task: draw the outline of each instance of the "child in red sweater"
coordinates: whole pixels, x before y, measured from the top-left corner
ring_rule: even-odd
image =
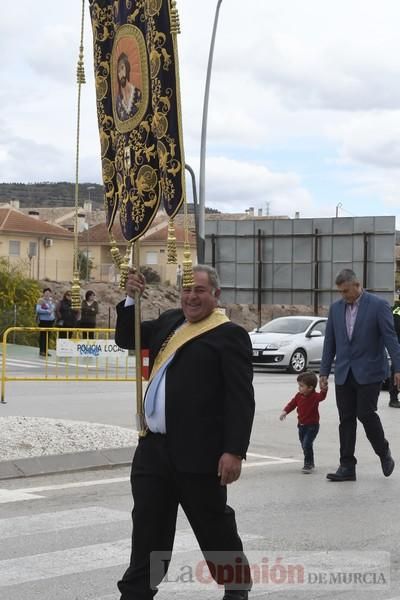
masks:
[[[297,408],[298,418],[298,429],[300,442],[304,453],[304,466],[302,470],[304,474],[312,473],[315,466],[314,461],[313,443],[319,431],[319,412],[318,407],[320,402],[325,399],[327,392],[327,388],[319,392],[315,392],[318,380],[316,374],[312,372],[303,372],[297,378],[299,391],[291,401],[284,408],[280,416],[281,422],[285,419],[287,414]]]

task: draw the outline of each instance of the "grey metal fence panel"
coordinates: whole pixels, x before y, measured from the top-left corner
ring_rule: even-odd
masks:
[[[254,279],[253,264],[251,263],[238,263],[236,266],[236,282],[240,282],[240,288],[248,288],[250,291],[253,287],[254,283]]]
[[[311,306],[312,304],[312,295],[311,293],[303,292],[293,292],[292,299],[292,304],[297,305]]]
[[[348,264],[352,263],[353,245],[353,238],[340,235],[333,238],[332,243],[333,241],[332,260],[335,263],[343,263]]]
[[[277,236],[274,241],[274,262],[283,263],[288,262],[286,263],[293,264],[293,238],[288,237],[284,237],[280,240]]]
[[[392,302],[394,293],[395,249],[395,217],[389,216],[379,217],[372,216],[352,218],[282,219],[259,218],[243,220],[216,220],[206,221],[206,262],[212,265],[213,259],[221,278],[224,302],[257,303],[259,292],[262,304],[302,304],[327,306],[338,297],[334,284],[335,274],[343,268],[353,268],[362,281],[366,281],[367,288]],[[261,269],[261,289],[258,290],[259,269]],[[258,232],[261,232],[261,244],[260,248]]]
[[[292,289],[292,273],[293,269],[291,264],[275,263],[273,270],[273,288],[284,288],[289,291]]]
[[[307,289],[311,290],[313,286],[313,271],[311,263],[305,264],[296,264],[293,270],[293,274],[292,285],[294,291]]]
[[[303,238],[293,238],[293,263],[311,263],[313,259],[313,243],[312,238],[308,237]]]

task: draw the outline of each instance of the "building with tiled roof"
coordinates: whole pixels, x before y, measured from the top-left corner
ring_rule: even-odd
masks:
[[[168,219],[165,214],[161,214],[156,217],[148,231],[140,239],[140,261],[142,266],[149,266],[159,274],[162,282],[175,283],[177,265],[167,264],[167,251]],[[87,253],[93,265],[91,272],[91,278],[104,281],[114,281],[118,276],[110,252],[110,239],[106,223],[104,222],[90,228],[79,236],[79,245],[82,251]],[[183,217],[179,214],[175,220],[175,232],[177,252],[177,264],[182,265],[183,261],[184,239]],[[122,255],[126,253],[127,243],[123,236],[118,218],[116,219],[112,229],[113,236]],[[189,243],[192,253],[193,264],[197,262],[196,245],[196,238],[193,232],[189,231]]]
[[[74,231],[75,223],[75,206],[45,206],[47,207],[25,208],[21,208],[20,211],[28,215],[35,215],[40,219],[47,222],[59,225],[71,231]],[[88,226],[97,224],[101,222],[105,221],[105,211],[102,209],[93,209],[92,203],[87,201],[83,206],[78,208],[77,222],[78,226],[78,232],[84,231]]]
[[[0,206],[0,257],[6,258],[10,264],[18,265],[25,270],[26,274],[35,279],[71,280],[73,271],[73,259],[74,237],[72,233],[61,226],[45,222],[33,216],[26,215],[10,206]]]

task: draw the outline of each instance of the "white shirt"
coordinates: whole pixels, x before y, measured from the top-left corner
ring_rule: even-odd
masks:
[[[151,416],[146,415],[146,422],[150,430],[154,433],[159,433],[166,434],[165,403],[165,383],[166,369],[159,384],[155,400],[155,407]],[[127,295],[124,306],[127,307],[134,305],[134,299]]]

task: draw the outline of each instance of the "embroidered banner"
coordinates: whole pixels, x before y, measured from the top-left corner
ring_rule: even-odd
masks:
[[[175,25],[176,21],[172,0],[89,0],[93,34],[98,123],[99,127],[107,225],[110,233],[118,210],[123,234],[128,241],[135,241],[150,227],[162,200],[168,216],[172,217],[177,213],[184,199],[184,166]]]

